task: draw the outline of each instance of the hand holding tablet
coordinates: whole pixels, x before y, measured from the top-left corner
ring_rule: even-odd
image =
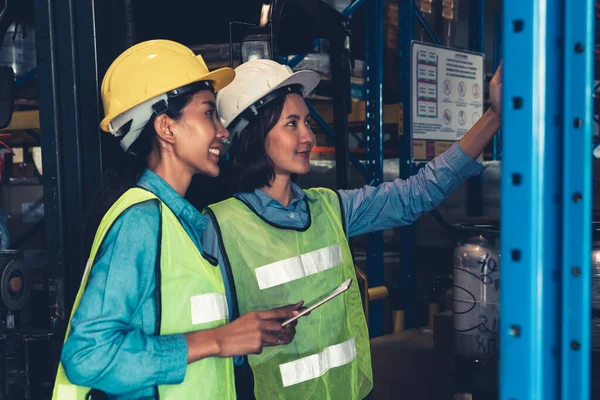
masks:
[[[313,310],[322,305],[346,291],[350,287],[352,282],[352,278],[345,281],[332,291],[323,295],[316,300],[310,305],[300,311],[299,314],[283,322],[281,326],[285,326],[290,323],[304,315],[308,314]]]

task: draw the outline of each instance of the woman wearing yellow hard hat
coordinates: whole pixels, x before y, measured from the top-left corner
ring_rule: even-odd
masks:
[[[423,213],[435,207],[467,178],[483,171],[483,166],[475,160],[500,127],[501,74],[497,71],[490,85],[491,108],[461,140],[410,178],[354,190],[332,190],[320,187],[303,190],[292,182],[292,175],[309,173],[310,152],[316,140],[310,126],[310,115],[304,99],[319,83],[319,75],[311,71],[294,72],[288,67],[270,60],[252,60],[237,67],[235,81],[217,95],[217,107],[234,140],[233,171],[238,191],[232,198],[208,207],[207,212],[211,217],[203,238],[204,249],[227,266],[240,313],[264,307],[275,307],[302,299],[309,304],[348,279],[355,278],[355,269],[348,242],[349,237],[410,224]],[[254,393],[258,399],[362,399],[368,395],[373,386],[368,332],[358,287],[354,283],[348,290],[322,307],[313,310],[310,317],[300,323],[293,341],[287,346],[267,348],[260,354],[246,357],[253,376]]]
[[[205,224],[204,217],[183,198],[194,174],[217,176],[219,172],[218,162],[223,140],[229,138],[217,115],[214,94],[233,80],[235,72],[227,67],[210,73],[202,58],[183,45],[165,40],[154,40],[135,45],[119,56],[108,70],[102,84],[101,91],[106,117],[101,122],[102,129],[118,137],[125,152],[122,159],[106,174],[103,190],[96,200],[87,228],[91,234],[88,241],[89,259],[73,309],[53,394],[54,399],[66,400],[103,398],[118,399],[232,399],[236,398],[232,357],[260,352],[263,346],[289,343],[295,334],[294,327],[283,327],[280,321],[296,314],[297,305],[266,311],[251,312],[229,324],[229,303],[220,270],[215,260],[203,253],[201,237]]]

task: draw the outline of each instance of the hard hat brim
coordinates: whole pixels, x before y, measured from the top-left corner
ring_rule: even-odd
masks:
[[[298,84],[302,86],[304,98],[310,94],[318,85],[320,81],[320,76],[317,72],[310,70],[302,70],[294,73],[287,78],[277,86],[272,88],[268,91],[263,93],[258,93],[246,104],[242,107],[226,121],[223,124],[226,129],[241,114],[251,106],[265,96],[280,88],[296,84]]]
[[[189,82],[189,84],[196,82],[205,81],[209,81],[212,83],[215,93],[216,93],[232,82],[235,76],[235,71],[231,68],[225,67],[210,72],[200,78],[193,81]],[[109,125],[112,120],[118,116],[118,115],[109,114],[104,117],[100,124],[101,129],[106,132],[110,132]],[[153,97],[163,94],[164,93],[156,93]],[[178,89],[175,87],[168,90],[167,92],[174,89]],[[138,105],[137,103],[134,107]]]

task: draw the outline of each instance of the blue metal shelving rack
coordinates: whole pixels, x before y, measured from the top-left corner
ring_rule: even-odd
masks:
[[[560,187],[559,149],[560,127],[553,119],[560,111],[557,102],[544,100],[559,97],[560,55],[555,47],[546,45],[546,37],[556,42],[558,27],[556,1],[552,0],[545,7],[538,3],[509,0],[505,2],[503,27],[504,35],[503,40],[504,48],[503,115],[504,147],[501,184],[501,280],[502,284],[500,309],[502,310],[500,339],[501,349],[500,373],[501,399],[557,400],[558,384],[559,330],[558,301],[559,291],[559,253],[560,209],[559,205]],[[539,17],[548,11],[554,18],[553,22]]]
[[[593,95],[594,23],[594,2],[590,0],[565,1],[564,24],[564,73],[562,109],[563,113],[562,124],[563,132],[562,155],[563,162],[562,171],[562,264],[561,273],[562,277],[561,364],[561,399],[585,400],[590,398],[591,278],[592,158],[593,115],[592,111]]]
[[[545,2],[523,2],[519,0],[505,0],[503,14],[503,149],[501,204],[501,280],[501,320],[500,399],[550,400],[555,399],[588,400],[590,387],[590,323],[591,147],[592,55],[593,51],[592,22],[593,3],[589,0],[549,0]]]
[[[365,22],[366,26],[366,90],[365,94],[366,104],[366,128],[365,132],[366,146],[366,164],[368,172],[368,184],[373,185],[380,185],[383,180],[383,102],[382,95],[383,73],[383,0],[369,0],[366,4]],[[380,286],[384,284],[383,241],[383,232],[377,232],[368,235],[366,245],[367,272],[370,286]],[[384,334],[384,308],[383,299],[372,302],[369,306],[370,335],[376,337]]]
[[[414,14],[420,15],[415,9],[414,2],[410,0],[398,0],[398,34],[400,98],[403,112],[403,120],[402,135],[400,139],[400,153],[399,166],[400,178],[407,179],[415,173],[415,166],[413,161],[410,98],[411,78],[410,74],[411,56],[411,43],[414,39],[415,25]],[[416,311],[414,307],[416,293],[415,288],[416,284],[415,265],[416,229],[415,225],[400,228],[400,244],[401,278],[400,286],[404,293],[405,328],[414,327]]]
[[[484,0],[470,0],[469,5],[469,50],[480,53],[484,53]],[[483,215],[483,173],[469,179],[468,184],[467,212],[470,217],[478,217]]]
[[[502,56],[501,46],[502,40],[502,27],[501,12],[497,10],[494,14],[494,41],[493,54],[494,70],[496,70],[500,64]],[[499,160],[501,155],[502,131],[500,130],[496,135],[493,140],[492,149],[492,160]]]

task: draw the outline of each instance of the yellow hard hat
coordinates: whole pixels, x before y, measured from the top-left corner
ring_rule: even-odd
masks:
[[[139,136],[139,132],[152,115],[152,105],[163,98],[167,92],[201,81],[209,81],[216,92],[230,83],[234,79],[235,73],[232,68],[223,68],[210,72],[201,56],[197,56],[187,47],[174,41],[164,40],[151,40],[136,44],[121,54],[110,66],[102,82],[101,92],[105,115],[100,125],[101,129],[119,136],[118,132],[121,126],[137,117],[127,135],[133,132],[135,137],[130,137],[127,144],[121,143],[125,150]],[[114,120],[118,117],[118,123]]]

